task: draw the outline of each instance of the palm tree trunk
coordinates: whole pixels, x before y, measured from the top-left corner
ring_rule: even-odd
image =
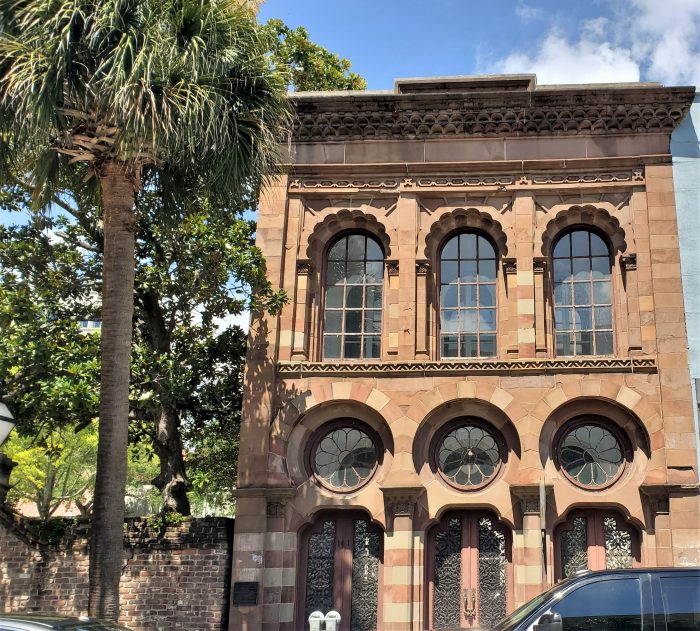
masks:
[[[160,415],[157,424],[154,446],[160,462],[160,474],[153,482],[157,488],[161,491],[164,503],[163,507],[165,511],[178,513],[189,517],[191,511],[187,493],[187,487],[182,443],[179,430],[179,419],[177,410],[166,402],[162,402],[160,408]]]
[[[114,162],[104,164],[100,177],[103,205],[104,241],[101,346],[101,371],[98,448],[94,503],[91,524],[89,580],[89,611],[91,616],[116,621],[119,614],[119,586],[123,561],[123,532],[127,462],[130,368],[131,360],[134,275],[135,271],[135,186],[124,165]]]

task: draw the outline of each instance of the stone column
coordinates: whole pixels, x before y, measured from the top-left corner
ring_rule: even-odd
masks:
[[[503,285],[505,293],[507,320],[507,327],[504,327],[504,331],[499,335],[500,341],[506,341],[498,345],[505,348],[505,355],[499,352],[499,356],[504,356],[508,358],[515,358],[518,354],[518,314],[517,291],[517,262],[515,258],[507,258],[502,261],[503,265],[504,281]]]
[[[547,584],[545,545],[543,538],[543,532],[545,528],[542,517],[545,513],[546,506],[541,506],[540,501],[541,491],[539,486],[535,485],[511,486],[511,491],[519,503],[522,514],[522,529],[514,532],[513,543],[514,589],[514,607],[520,606],[544,590]]]
[[[642,352],[641,328],[639,294],[637,274],[637,256],[634,252],[620,256],[620,261],[624,280],[626,300],[627,322],[627,332],[628,346],[627,351],[630,355],[634,354],[638,354]]]
[[[428,277],[430,270],[430,263],[426,260],[418,260],[415,264],[416,290],[415,294],[416,300],[416,338],[415,355],[416,359],[428,359],[430,356],[430,320],[428,316]]]
[[[398,300],[396,304],[398,353],[396,358],[400,360],[411,360],[415,359],[416,339],[420,333],[418,329],[410,325],[416,320],[417,306],[415,299],[416,291],[416,277],[414,270],[416,259],[416,242],[419,229],[418,222],[418,195],[403,190],[397,202],[396,210],[398,241],[395,249],[392,243],[392,255],[398,258],[399,268],[398,279]]]
[[[533,226],[535,222],[535,205],[533,195],[528,191],[516,192],[513,207],[515,215],[515,252],[517,263],[517,334],[518,354],[519,358],[532,358],[536,357],[535,320],[535,287],[533,263]]]
[[[534,291],[535,313],[535,349],[537,357],[546,357],[548,350],[546,324],[546,319],[548,300],[548,293],[549,289],[546,280],[547,259],[544,257],[538,257],[534,259]]]
[[[303,360],[308,359],[308,340],[307,336],[308,324],[308,289],[310,278],[313,268],[311,261],[307,260],[299,260],[296,265],[296,288],[294,300],[293,333],[292,359]]]
[[[417,631],[422,628],[421,624],[423,568],[422,563],[422,552],[419,548],[420,533],[414,532],[414,518],[419,497],[424,491],[423,487],[383,488],[387,521],[384,551],[384,574],[380,602],[382,609],[382,628],[386,631]]]

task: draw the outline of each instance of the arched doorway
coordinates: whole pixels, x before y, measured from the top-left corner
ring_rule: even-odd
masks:
[[[510,530],[500,524],[494,513],[483,511],[460,511],[447,513],[438,525],[430,531],[429,538],[427,577],[427,605],[429,628],[435,630],[479,627],[487,630],[505,616],[512,600],[511,539]]]
[[[324,614],[333,609],[341,614],[340,631],[376,631],[380,622],[379,601],[379,591],[383,560],[383,533],[380,527],[373,523],[365,513],[354,511],[334,511],[321,513],[302,535],[299,568],[299,598],[297,610],[302,614],[302,619],[297,621],[298,628],[306,630],[310,613],[320,611]]]
[[[635,528],[626,522],[620,513],[611,509],[578,509],[571,512],[566,521],[557,527],[554,534],[555,550],[555,571],[558,579],[565,578],[585,569],[595,570],[636,567],[640,565],[640,545],[639,534]]]

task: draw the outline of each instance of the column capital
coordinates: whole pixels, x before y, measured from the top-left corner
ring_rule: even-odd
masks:
[[[298,275],[310,275],[313,271],[314,267],[312,261],[308,259],[304,259],[302,260],[298,260],[296,264],[296,271]]]
[[[401,516],[408,517],[412,517],[415,511],[415,507],[421,497],[425,492],[425,487],[421,486],[382,486],[381,490],[384,496],[385,505],[385,509],[392,519]]]

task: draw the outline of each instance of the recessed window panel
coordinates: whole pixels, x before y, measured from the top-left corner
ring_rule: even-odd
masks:
[[[577,229],[562,236],[555,244],[552,254],[555,342],[557,355],[608,355],[613,353],[612,294],[611,289],[611,265],[608,247],[602,237],[589,230]]]
[[[381,355],[380,345],[381,333],[381,313],[383,289],[384,257],[380,245],[370,237],[363,234],[351,234],[340,238],[329,248],[326,272],[323,341],[323,357],[329,359],[378,359]]]
[[[440,266],[440,345],[442,357],[491,357],[495,355],[495,335],[491,334],[496,330],[497,258],[495,249],[486,238],[475,233],[462,233],[449,238],[442,248]],[[486,337],[481,334],[490,333]]]
[[[592,488],[605,487],[614,481],[621,473],[624,463],[624,454],[622,445],[614,433],[601,424],[582,422],[565,431],[559,440],[558,451],[559,464],[566,475],[575,483],[582,486]]]

